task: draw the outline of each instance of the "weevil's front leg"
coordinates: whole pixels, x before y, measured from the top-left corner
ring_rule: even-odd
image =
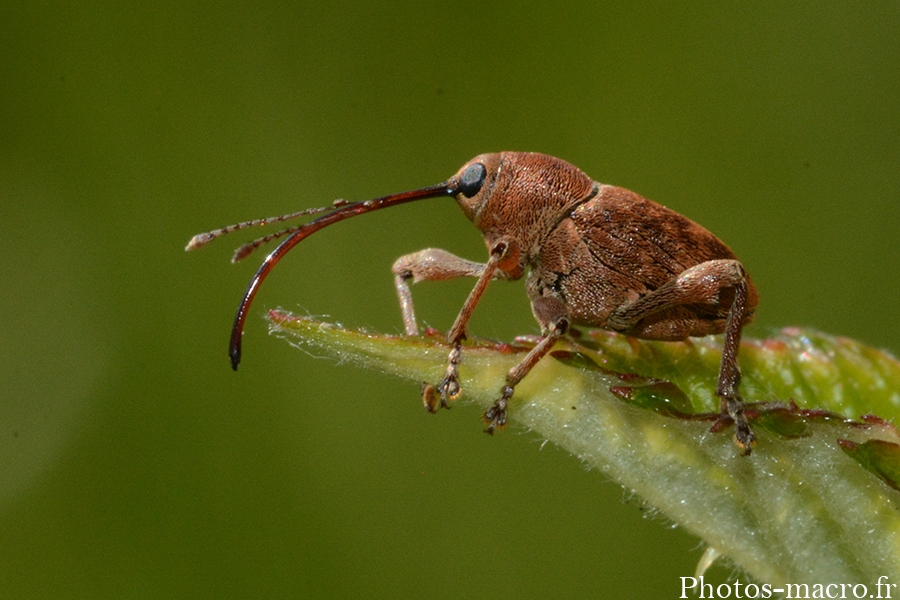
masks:
[[[464,259],[444,250],[435,248],[429,248],[397,258],[391,269],[395,276],[395,285],[400,302],[406,335],[414,336],[419,334],[409,282],[416,283],[422,281],[439,281],[453,279],[461,277],[479,277],[484,272],[486,265]]]
[[[446,407],[449,401],[455,400],[461,392],[459,381],[458,366],[461,360],[461,343],[466,337],[467,324],[472,314],[488,285],[498,272],[498,265],[504,259],[507,249],[507,244],[501,243],[492,248],[490,257],[455,321],[447,337],[452,346],[445,374],[437,388],[440,398],[440,407]],[[429,400],[423,394],[423,400]],[[427,394],[427,389],[422,391]]]
[[[493,434],[495,429],[504,427],[507,422],[507,408],[515,387],[552,348],[558,340],[564,336],[569,329],[570,321],[565,304],[559,299],[552,297],[542,297],[534,300],[532,304],[533,311],[544,332],[543,336],[536,346],[513,368],[506,374],[506,384],[501,390],[500,396],[490,408],[485,411],[483,418],[487,426],[486,433]]]
[[[450,353],[446,373],[436,389],[428,384],[423,384],[423,402],[429,411],[434,412],[440,408],[448,406],[448,402],[458,397],[460,390],[458,379],[458,366],[461,359],[461,342],[465,337],[468,320],[490,281],[497,273],[498,265],[506,255],[506,244],[499,245],[496,251],[492,250],[489,262],[485,264],[465,260],[441,249],[428,249],[399,258],[394,264],[392,269],[395,275],[395,283],[403,314],[404,325],[407,335],[417,335],[418,331],[409,284],[411,278],[413,282],[446,280],[465,276],[478,277],[478,281],[465,303],[448,335],[448,340],[453,346]]]
[[[703,303],[712,305],[719,304],[719,293],[728,288],[735,290],[728,310],[722,356],[716,390],[716,394],[720,399],[720,415],[731,417],[735,425],[735,441],[744,451],[745,455],[749,454],[756,440],[745,417],[743,402],[738,391],[741,375],[738,363],[738,353],[743,323],[747,316],[748,285],[744,269],[738,261],[724,259],[707,261],[684,271],[678,277],[639,299],[616,309],[609,317],[607,324],[610,329],[627,333],[640,326],[640,322],[650,315],[673,306]]]

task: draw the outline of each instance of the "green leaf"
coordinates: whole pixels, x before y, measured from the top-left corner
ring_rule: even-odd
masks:
[[[745,340],[741,348],[742,394],[751,405],[747,415],[759,441],[751,456],[745,458],[731,440],[731,428],[717,421],[718,400],[713,394],[721,351],[718,339],[706,338],[684,342],[647,342],[604,332],[590,332],[578,340],[561,343],[518,385],[510,407],[510,420],[561,446],[594,468],[604,472],[708,544],[711,552],[725,555],[759,581],[777,586],[789,583],[876,583],[881,575],[897,583],[900,574],[900,435],[892,422],[900,405],[900,362],[888,354],[849,340],[806,330],[786,329],[765,340]],[[272,330],[293,343],[311,344],[345,360],[420,382],[436,383],[444,373],[449,346],[436,331],[417,337],[398,337],[347,330],[333,325],[271,311]],[[513,345],[474,340],[465,343],[460,373],[464,398],[486,408],[493,403],[509,371],[532,345],[525,340]]]

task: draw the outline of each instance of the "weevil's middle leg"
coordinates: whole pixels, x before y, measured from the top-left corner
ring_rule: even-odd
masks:
[[[534,348],[514,367],[506,374],[506,384],[501,390],[500,396],[491,407],[484,412],[483,419],[487,425],[486,433],[492,434],[496,429],[505,427],[507,420],[507,407],[516,386],[568,331],[570,322],[565,305],[555,298],[539,298],[533,302],[533,311],[546,333]]]

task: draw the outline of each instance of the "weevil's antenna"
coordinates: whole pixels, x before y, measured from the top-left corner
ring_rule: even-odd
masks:
[[[292,234],[268,255],[251,280],[240,303],[235,317],[230,341],[229,354],[233,369],[237,370],[241,357],[241,343],[244,324],[252,301],[261,284],[272,269],[283,256],[301,241],[313,233],[327,226],[350,217],[380,209],[422,199],[443,196],[450,196],[456,193],[455,178],[443,183],[411,191],[386,196],[376,199],[353,203],[344,203],[336,210],[303,225],[270,235],[239,248],[235,255],[235,259],[239,260],[263,243],[282,235]],[[196,247],[193,239],[187,248]],[[201,245],[210,240],[202,240],[196,245]],[[243,253],[243,248],[249,248]]]
[[[345,206],[352,203],[342,199],[337,199],[331,206],[305,209],[295,213],[274,217],[252,220],[231,225],[208,232],[195,235],[189,242],[185,248],[186,251],[194,250],[221,236],[234,231],[250,227],[266,225],[272,223],[281,222],[309,215],[317,214]],[[238,258],[232,258],[233,263],[249,254],[252,250],[266,242],[281,236],[296,229],[292,228],[260,239],[251,250],[246,252]]]
[[[231,258],[231,262],[235,263],[245,258],[256,249],[260,246],[273,240],[295,232],[305,226],[304,224],[279,231],[262,237],[247,243],[237,248]]]

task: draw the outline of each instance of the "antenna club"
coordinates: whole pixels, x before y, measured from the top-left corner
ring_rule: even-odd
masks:
[[[231,263],[236,263],[245,258],[255,249],[254,243],[249,243],[241,246],[236,249],[231,259]]]
[[[206,244],[210,241],[216,237],[210,232],[195,235],[189,242],[185,248],[185,251],[190,251],[200,247]]]

